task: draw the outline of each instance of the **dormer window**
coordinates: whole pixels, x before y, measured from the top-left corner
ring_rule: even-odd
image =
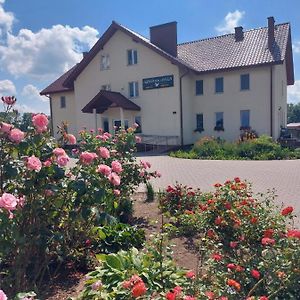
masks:
[[[137,56],[137,50],[131,49],[129,50],[127,50],[128,65],[132,65],[137,64],[138,61]]]
[[[106,70],[110,68],[110,62],[109,55],[107,54],[103,54],[102,56],[101,54],[100,66],[100,70]]]

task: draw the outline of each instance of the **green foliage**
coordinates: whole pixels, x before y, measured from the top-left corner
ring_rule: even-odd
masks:
[[[169,154],[173,157],[186,158],[192,159],[196,158],[205,159],[214,159],[223,160],[227,159],[236,160],[242,159],[251,160],[269,160],[292,159],[296,159],[300,158],[299,152],[294,150],[282,147],[280,144],[272,140],[272,138],[265,135],[263,135],[257,138],[245,138],[237,142],[227,142],[223,140],[205,137],[196,142],[192,150],[185,152],[181,150]]]
[[[117,252],[121,250],[127,250],[133,247],[138,248],[138,249],[142,247],[145,241],[145,234],[144,230],[136,227],[121,223],[117,223],[113,225],[108,225],[100,227],[96,227],[92,229],[93,234],[91,235],[92,241],[91,248],[93,252],[100,253],[113,253]]]
[[[149,181],[147,184],[146,182],[146,189],[147,195],[146,200],[147,202],[151,202],[154,201],[155,194],[153,186]]]
[[[287,123],[295,123],[300,122],[300,103],[295,104],[291,103],[288,103],[287,106]]]

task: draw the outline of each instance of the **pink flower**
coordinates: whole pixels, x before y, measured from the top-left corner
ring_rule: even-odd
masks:
[[[85,151],[80,154],[80,160],[82,164],[86,165],[90,165],[93,161],[95,159],[98,157],[96,153]]]
[[[252,272],[251,273],[252,277],[253,277],[258,280],[260,277],[260,272],[254,269],[250,271]]]
[[[114,189],[113,193],[115,194],[113,195],[119,196],[121,192],[119,191],[121,190],[115,189]]]
[[[112,169],[113,171],[117,173],[121,173],[123,170],[121,163],[118,161],[114,161],[111,163]]]
[[[238,244],[239,243],[235,241],[231,241],[229,244],[231,248],[236,248]]]
[[[42,163],[41,162],[38,158],[33,155],[32,156],[27,158],[27,160],[26,165],[29,170],[35,171],[39,172],[40,171],[42,167]]]
[[[189,296],[185,296],[184,300],[196,300],[196,298],[188,295]]]
[[[2,122],[0,126],[0,132],[5,133],[9,133],[13,126],[10,124]]]
[[[3,291],[4,290],[0,290],[0,300],[7,300],[7,296],[6,295]]]
[[[148,162],[141,160],[141,163],[144,169],[150,168],[151,166],[152,165]]]
[[[50,159],[49,159],[44,162],[43,163],[44,166],[46,167],[50,167],[52,163]]]
[[[288,230],[287,235],[287,237],[294,238],[296,238],[300,239],[300,230]]]
[[[48,197],[55,195],[54,194],[54,192],[52,190],[48,189],[46,189],[45,192],[45,196]]]
[[[13,96],[5,96],[1,97],[1,99],[2,100],[4,104],[9,105],[14,105],[16,101],[16,98]]]
[[[56,148],[53,150],[53,154],[57,156],[67,155],[66,154],[66,153],[64,149],[60,148]]]
[[[95,282],[94,282],[91,287],[92,287],[92,290],[99,290],[102,286],[103,285],[101,281],[99,280]]]
[[[76,144],[76,137],[72,134],[67,134],[67,139],[69,144],[73,145]]]
[[[9,211],[14,210],[15,210],[18,203],[17,198],[13,195],[9,193],[3,193],[3,194],[0,198],[0,208],[3,208]]]
[[[218,261],[222,260],[222,255],[218,254],[219,253],[214,253],[214,255],[213,253],[211,257],[216,261]]]
[[[57,164],[62,167],[66,166],[69,161],[69,157],[66,155],[60,155],[62,156],[58,156],[57,159]]]
[[[274,245],[275,244],[275,240],[267,237],[264,238],[263,237],[261,241],[262,245]]]
[[[99,173],[104,174],[102,175],[109,176],[111,173],[111,168],[109,166],[102,164],[100,165],[99,165],[96,171]]]
[[[25,203],[25,196],[19,196],[21,197],[17,198],[17,204],[19,207],[23,207]]]
[[[154,177],[160,178],[162,176],[160,172],[156,171],[155,170]]]
[[[120,185],[120,180],[121,182],[120,178],[116,173],[112,172],[108,177],[109,180],[113,185],[118,186]]]
[[[131,126],[135,129],[139,127],[140,126],[136,123],[135,123]]]
[[[47,131],[47,127],[49,122],[47,116],[43,114],[37,114],[32,117],[32,122],[34,126],[37,130],[40,133],[46,131]]]
[[[101,157],[105,159],[109,158],[110,156],[109,150],[105,147],[101,147],[98,149]]]
[[[293,211],[293,207],[289,206],[285,208],[281,211],[281,214],[284,216],[291,214]]]
[[[142,140],[141,137],[137,136],[135,136],[135,142],[137,143],[141,143]]]
[[[190,279],[195,279],[196,275],[194,271],[189,271],[186,273],[186,277]]]
[[[24,138],[25,137],[25,133],[20,130],[15,128],[16,129],[12,129],[9,134],[9,139],[13,142],[17,143],[17,144],[21,142]]]

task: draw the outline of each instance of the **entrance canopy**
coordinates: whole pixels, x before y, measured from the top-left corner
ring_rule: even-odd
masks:
[[[83,113],[93,113],[93,110],[96,109],[96,113],[102,113],[108,109],[108,108],[119,107],[128,110],[140,111],[141,109],[140,107],[118,92],[107,91],[105,90],[101,90],[82,110]]]

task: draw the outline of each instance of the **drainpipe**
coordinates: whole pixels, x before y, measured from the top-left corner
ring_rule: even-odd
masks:
[[[271,64],[270,71],[270,135],[273,139],[273,67]]]
[[[180,138],[180,143],[182,147],[184,142],[183,137],[183,101],[182,96],[183,98],[182,89],[182,81],[183,77],[187,75],[189,73],[189,69],[187,69],[185,73],[183,73],[180,77],[179,85],[180,93],[180,133],[181,137]]]
[[[53,116],[52,101],[52,100],[51,96],[47,95],[45,96],[49,99],[50,109],[50,115],[51,125],[50,132],[51,130],[51,135],[54,136],[54,131]]]

